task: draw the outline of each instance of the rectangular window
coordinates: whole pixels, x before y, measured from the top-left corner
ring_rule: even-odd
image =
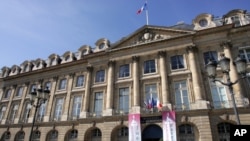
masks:
[[[51,82],[46,82],[45,84],[45,88],[48,88],[48,90],[51,90]]]
[[[19,86],[21,87],[18,87],[16,95],[16,97],[21,97],[23,92],[23,87]]]
[[[25,106],[22,117],[22,122],[26,122],[24,123],[28,122],[29,113],[31,108],[31,105],[27,102],[25,105]]]
[[[129,89],[128,87],[126,88],[120,88],[119,91],[119,110],[121,111],[118,111],[126,114],[129,112]]]
[[[63,90],[66,89],[66,88],[67,83],[66,85],[67,81],[66,79],[61,79],[60,82],[59,86],[59,90]]]
[[[13,123],[15,119],[17,112],[18,108],[18,104],[14,104],[12,107],[11,112],[10,110],[9,121],[11,123]]]
[[[96,74],[95,82],[104,82],[105,78],[105,71],[103,70],[99,70],[101,71],[97,71]]]
[[[74,118],[78,119],[80,115],[81,110],[82,96],[74,96],[73,103],[72,111],[71,115],[74,120]]]
[[[6,107],[4,104],[2,107],[1,105],[0,112],[0,122],[3,118],[5,114],[6,108]]]
[[[149,61],[145,61],[144,64],[144,74],[151,73],[157,72],[156,71],[156,69],[155,60],[147,60]]]
[[[171,59],[171,69],[174,70],[179,69],[183,69],[185,65],[184,64],[183,55],[175,55],[177,56],[172,56]]]
[[[211,81],[210,80],[210,85],[211,91],[213,102],[213,107],[216,109],[225,108],[229,108],[229,103],[226,91],[225,86],[219,83],[220,82],[215,82],[215,83]]]
[[[9,99],[11,95],[12,90],[10,89],[9,89],[5,92],[4,99]]]
[[[120,66],[119,72],[119,76],[120,78],[123,77],[129,77],[130,73],[129,68],[129,64],[125,64],[125,65]]]
[[[103,102],[103,92],[97,92],[95,93],[94,108],[94,112],[96,115],[97,116],[101,116],[102,112]]]
[[[54,120],[56,121],[60,121],[61,119],[63,107],[64,99],[62,98],[57,98],[56,100],[54,112]]]
[[[29,93],[34,92],[36,88],[36,84],[32,84],[30,87]]]
[[[186,81],[182,81],[178,82],[174,82],[174,86],[175,98],[176,110],[189,110],[190,108],[189,98],[187,85]]]
[[[209,52],[205,52],[203,53],[205,65],[207,65],[209,61],[210,60],[214,61],[218,61],[218,55],[216,51],[207,51]]]
[[[47,100],[44,104],[43,102],[39,108],[39,110],[37,116],[37,121],[43,121],[43,118],[46,112],[47,102]]]
[[[247,49],[240,49],[239,52],[240,57],[246,59],[249,64],[250,60],[250,48],[245,48]]]
[[[76,86],[77,87],[82,87],[84,83],[84,76],[82,75],[78,76],[77,75]]]
[[[145,85],[145,97],[147,100],[151,100],[153,98],[155,101],[157,98],[157,88],[156,84],[148,84],[150,85]]]

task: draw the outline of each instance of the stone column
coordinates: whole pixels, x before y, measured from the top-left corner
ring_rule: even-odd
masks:
[[[198,59],[196,59],[195,54],[195,53],[197,50],[198,49],[194,46],[188,46],[187,49],[189,62],[190,68],[191,73],[192,71],[192,75],[193,89],[196,102],[198,100],[202,100],[203,98],[202,99],[202,94],[200,76],[199,77],[200,71],[198,69],[197,64],[196,64]]]
[[[188,46],[187,49],[189,64],[190,70],[192,74],[191,73],[192,79],[193,92],[194,94],[195,104],[191,104],[191,108],[194,109],[204,109],[208,108],[207,102],[203,99],[203,95],[201,94],[205,93],[203,88],[202,90],[202,86],[203,86],[201,79],[201,72],[199,66],[197,64],[199,63],[199,59],[197,57],[196,59],[197,47],[195,46]],[[190,101],[191,103],[191,98]]]
[[[239,79],[239,76],[237,72],[236,68],[233,64],[234,59],[232,55],[231,48],[232,50],[232,46],[230,42],[223,42],[219,45],[221,45],[222,48],[223,46],[225,58],[226,57],[230,59],[230,70],[229,75],[232,82],[234,82]],[[241,83],[240,81],[234,85],[233,84],[233,88],[236,99],[243,98],[243,93],[242,88],[240,84]]]
[[[67,77],[67,94],[65,98],[63,112],[61,120],[63,121],[67,121],[68,117],[70,113],[68,112],[70,112],[69,109],[71,107],[68,107],[72,104],[70,104],[71,94],[73,84],[73,80],[75,75],[74,73],[70,73]]]
[[[25,106],[24,102],[25,100],[27,88],[26,84],[24,87],[23,85],[23,90],[21,98],[21,100],[19,108],[17,115],[17,120],[21,120],[22,118],[22,114],[21,116],[22,113],[21,112],[23,111],[23,107]]]
[[[83,99],[83,103],[82,108],[83,106],[80,116],[80,118],[85,118],[89,115],[87,115],[89,111],[89,105],[90,101],[89,103],[90,99],[91,87],[92,74],[93,68],[92,66],[88,66],[87,69],[87,73],[85,87],[85,93]]]
[[[161,88],[162,100],[163,110],[170,110],[171,108],[169,92],[169,86],[167,73],[166,62],[166,52],[164,51],[160,51],[159,53],[158,51],[159,61],[159,71],[161,78]]]
[[[6,111],[4,117],[2,121],[3,124],[5,124],[5,122],[9,120],[8,117],[9,113],[13,110],[12,109],[13,104],[12,106],[13,102],[12,101],[15,93],[16,85],[13,85],[9,88],[11,88],[11,95],[10,95],[8,104],[6,108]],[[3,92],[3,95],[5,95],[7,90],[9,89],[5,89]],[[20,106],[19,104],[18,106]]]
[[[53,77],[51,84],[50,95],[50,96],[47,102],[46,112],[44,116],[44,122],[48,122],[48,121],[52,120],[50,116],[54,114],[51,114],[53,110],[54,107],[53,106],[55,94],[57,85],[58,76],[57,76]]]
[[[115,62],[113,61],[109,61],[108,63],[108,67],[107,82],[107,90],[106,105],[106,110],[104,114],[104,116],[111,116],[113,112],[113,97],[114,81],[114,68]]]
[[[135,113],[140,113],[140,87],[138,86],[140,86],[139,82],[140,84],[139,79],[140,78],[139,71],[139,57],[137,56],[133,56],[132,58],[133,64],[132,62],[133,66],[132,70],[133,76],[133,101],[132,112]]]

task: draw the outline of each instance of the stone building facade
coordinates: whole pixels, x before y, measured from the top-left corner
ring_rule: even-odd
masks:
[[[145,107],[145,102],[151,95],[163,105],[163,110],[172,110],[176,111],[177,140],[207,141],[224,139],[229,140],[228,129],[232,123],[236,125],[236,121],[228,88],[223,85],[210,81],[205,71],[205,66],[209,59],[218,60],[221,53],[233,60],[239,55],[247,60],[249,71],[250,53],[250,14],[243,10],[232,10],[220,18],[216,18],[209,14],[200,14],[193,21],[193,25],[187,25],[183,23],[169,27],[146,25],[140,28],[128,36],[114,43],[110,43],[108,39],[103,38],[98,40],[94,48],[84,44],[77,52],[66,51],[63,55],[52,54],[45,60],[39,59],[32,61],[24,61],[20,66],[2,67],[0,82],[0,134],[1,140],[10,141],[14,140],[21,141],[28,140],[30,133],[35,110],[30,104],[29,94],[35,89],[49,87],[50,93],[48,100],[39,107],[35,120],[33,135],[34,140],[49,141],[76,141],[128,141],[128,114],[135,113],[140,113],[143,119],[159,117],[161,113],[156,110],[150,111]],[[240,81],[233,86],[240,119],[242,124],[250,124],[249,89],[249,78]],[[162,136],[162,120],[147,120],[141,124],[142,140],[149,141],[158,141]],[[230,76],[233,82],[239,78],[235,68],[232,62]],[[221,69],[217,67],[217,79],[224,79]]]

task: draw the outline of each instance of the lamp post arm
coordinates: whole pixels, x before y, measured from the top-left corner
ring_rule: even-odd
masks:
[[[236,82],[232,82],[232,86],[233,85],[237,83],[242,79],[246,78],[246,76],[243,76],[238,79],[234,81]]]
[[[214,79],[211,81],[216,82],[218,82],[222,84],[222,85],[229,86],[229,84],[222,81],[220,80]]]

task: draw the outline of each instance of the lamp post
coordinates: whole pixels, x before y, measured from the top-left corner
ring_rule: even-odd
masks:
[[[33,92],[30,93],[29,96],[30,94],[30,99],[31,105],[35,107],[35,111],[32,123],[31,131],[29,139],[29,141],[32,141],[33,132],[34,122],[35,124],[36,114],[38,109],[42,104],[46,102],[46,101],[49,97],[50,90],[49,90],[47,86],[45,90],[44,88],[43,90],[42,85],[40,89],[34,89]]]
[[[210,60],[206,66],[206,70],[208,74],[208,77],[212,79],[213,82],[218,81],[216,82],[220,82],[223,85],[227,86],[229,89],[231,97],[233,103],[234,113],[236,117],[236,121],[238,125],[242,124],[240,122],[238,111],[236,105],[235,99],[233,91],[233,87],[232,86],[237,83],[241,79],[246,78],[246,60],[241,58],[238,56],[234,62],[234,64],[236,67],[237,72],[242,76],[234,82],[232,82],[229,75],[230,67],[230,59],[224,56],[224,55],[225,54],[221,55],[221,59],[218,62],[220,66],[223,73],[224,74],[225,74],[227,81],[225,82],[220,81],[215,79],[216,75],[216,71],[217,63],[216,61],[212,61]]]

